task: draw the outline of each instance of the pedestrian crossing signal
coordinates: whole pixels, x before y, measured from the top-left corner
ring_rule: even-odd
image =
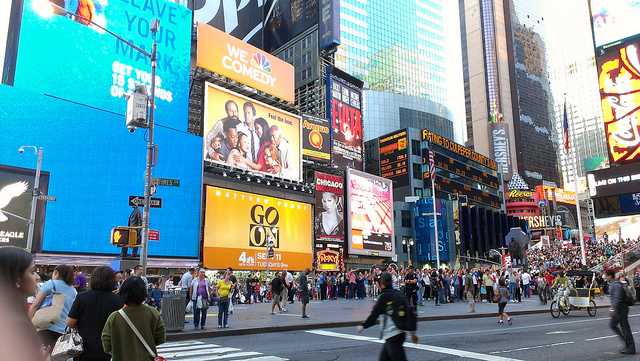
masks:
[[[139,247],[140,245],[137,228],[120,226],[119,227],[115,227],[111,230],[111,234],[110,239],[112,245],[119,247]]]

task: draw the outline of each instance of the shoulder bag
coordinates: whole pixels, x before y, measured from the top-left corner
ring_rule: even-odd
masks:
[[[61,313],[62,313],[65,301],[65,296],[62,294],[57,292],[54,281],[52,281],[53,287],[51,305],[46,307],[41,308],[36,311],[32,319],[32,323],[38,331],[47,329],[60,320]]]
[[[167,361],[164,357],[157,355],[151,348],[146,341],[132,322],[126,314],[122,308],[118,312],[123,318],[145,348],[154,361]]]
[[[63,361],[80,356],[83,352],[83,340],[79,333],[75,330],[71,330],[67,327],[65,334],[59,337],[52,351],[51,356],[51,361]]]

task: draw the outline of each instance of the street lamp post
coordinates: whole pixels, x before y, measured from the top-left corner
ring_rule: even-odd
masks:
[[[19,154],[23,154],[25,149],[32,149],[37,158],[35,176],[33,188],[32,193],[32,200],[29,219],[28,222],[28,234],[27,243],[26,247],[29,252],[33,252],[33,242],[35,219],[36,212],[38,200],[40,194],[39,189],[39,184],[42,164],[43,156],[43,148],[34,146],[26,146],[22,145],[18,150]]]
[[[146,147],[146,160],[144,190],[144,203],[142,233],[142,250],[140,262],[143,268],[143,274],[146,274],[147,269],[150,208],[150,202],[152,194],[152,171],[154,160],[154,124],[155,94],[157,55],[157,33],[159,30],[159,19],[153,20],[150,31],[153,40],[151,53],[124,38],[118,34],[82,16],[68,11],[64,8],[50,1],[49,3],[53,9],[55,9],[64,14],[77,18],[79,18],[111,35],[132,48],[150,60],[151,64],[151,83],[150,100],[148,105],[149,109],[148,136]]]
[[[411,247],[415,246],[414,245],[414,240],[411,238],[409,238],[408,243],[406,239],[404,239],[402,240],[402,244],[407,247],[408,257],[408,264],[411,265],[412,265],[411,251]]]

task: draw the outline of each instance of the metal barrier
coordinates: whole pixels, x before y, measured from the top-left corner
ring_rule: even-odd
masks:
[[[163,295],[161,303],[161,315],[165,325],[166,331],[182,331],[184,327],[186,299],[186,292],[182,291],[178,289],[178,290],[167,291],[163,292]]]

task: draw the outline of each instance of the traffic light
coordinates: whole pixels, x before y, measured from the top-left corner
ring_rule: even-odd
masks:
[[[111,233],[110,240],[112,245],[119,247],[136,247],[141,246],[138,237],[138,233],[136,228],[130,227],[119,226],[112,228]]]

